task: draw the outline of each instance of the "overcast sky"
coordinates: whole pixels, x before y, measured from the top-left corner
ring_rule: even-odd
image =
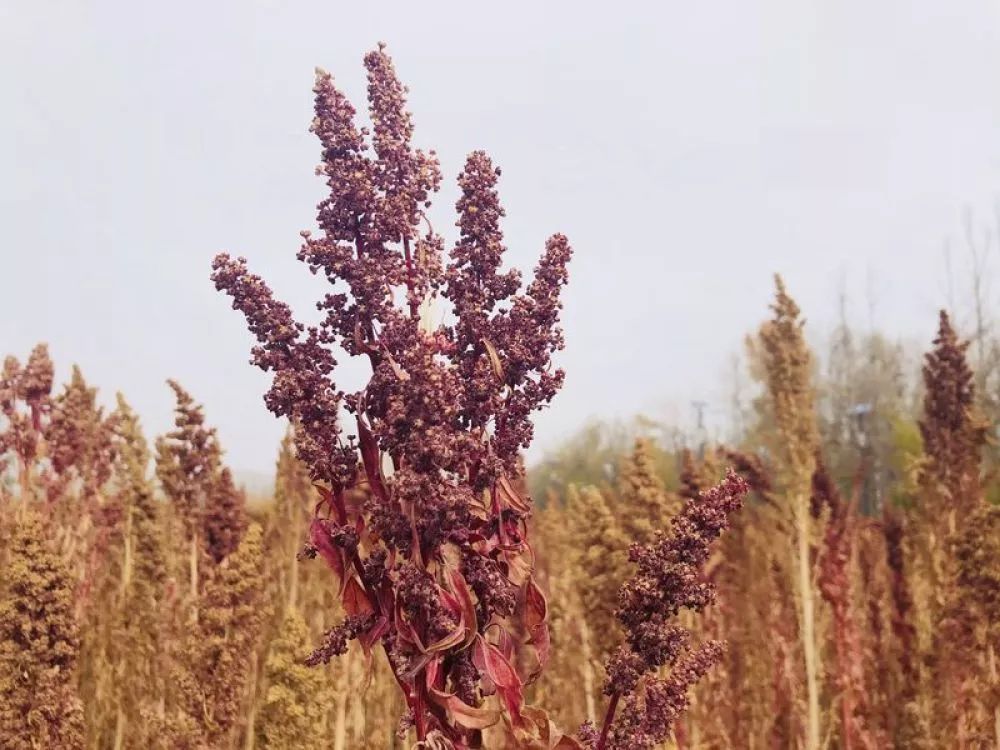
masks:
[[[576,249],[565,307],[567,385],[551,409],[538,419],[537,448],[553,444],[591,416],[672,413],[686,416],[693,399],[722,403],[727,361],[766,313],[773,271],[781,271],[818,333],[836,320],[838,290],[845,279],[854,319],[867,323],[871,298],[875,325],[901,337],[931,338],[935,310],[947,301],[943,244],[951,236],[960,307],[966,256],[961,236],[964,205],[984,228],[1000,195],[1000,4],[995,0],[781,0],[714,2],[345,3],[335,2],[8,2],[0,8],[0,352],[23,356],[39,339],[49,342],[61,378],[77,362],[108,404],[121,389],[141,413],[149,433],[168,427],[172,401],[163,379],[176,376],[204,404],[237,470],[271,471],[281,428],[260,402],[269,378],[247,364],[250,341],[242,319],[208,281],[210,259],[222,249],[241,254],[306,318],[323,285],[295,260],[299,230],[312,227],[323,184],[313,173],[319,152],[309,128],[314,66],[327,68],[362,110],[365,84],[361,57],[383,39],[411,93],[418,145],[438,149],[448,185],[436,201],[435,226],[451,231],[455,177],[467,152],[483,147],[504,170],[500,187],[511,263],[531,269],[548,233],[565,231]]]

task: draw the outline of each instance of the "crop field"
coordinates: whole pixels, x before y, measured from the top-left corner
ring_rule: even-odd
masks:
[[[271,412],[284,428],[269,489],[247,488],[227,458],[209,401],[173,378],[164,385],[174,402],[172,427],[152,435],[126,393],[113,395],[74,366],[67,383],[56,383],[60,352],[46,343],[6,354],[0,374],[0,750],[341,750],[362,749],[687,750],[1000,748],[1000,340],[987,323],[989,304],[974,298],[975,326],[960,325],[950,305],[918,323],[925,333],[916,356],[885,332],[840,322],[821,351],[791,284],[763,269],[772,302],[747,324],[740,366],[747,376],[724,430],[660,429],[650,420],[586,421],[566,440],[530,455],[539,411],[556,412],[568,377],[565,294],[573,288],[575,238],[554,231],[538,243],[535,265],[517,271],[506,259],[500,170],[485,151],[471,151],[457,176],[444,174],[437,152],[416,147],[407,90],[385,45],[378,45],[355,71],[315,72],[312,124],[323,192],[312,228],[287,250],[318,289],[312,323],[302,323],[257,272],[268,260],[222,252],[204,264],[198,284],[221,295],[246,324],[250,362],[266,376],[266,392],[240,408]],[[453,208],[435,200],[445,181],[457,192]],[[660,322],[648,321],[648,348],[657,348]],[[665,367],[684,368],[684,352],[675,352]],[[351,102],[340,81],[368,98]]]

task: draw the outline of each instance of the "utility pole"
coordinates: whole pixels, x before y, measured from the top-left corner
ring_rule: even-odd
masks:
[[[864,473],[863,477],[860,502],[862,515],[872,515],[878,510],[882,500],[878,495],[875,481],[877,470],[871,436],[871,419],[874,412],[873,403],[858,403],[850,408],[849,414],[856,419],[856,441],[859,449],[861,469]]]
[[[703,460],[707,444],[707,431],[704,418],[706,409],[708,405],[706,401],[695,400],[690,403],[695,410],[696,420],[696,431],[698,443],[698,448],[697,448],[699,460]]]

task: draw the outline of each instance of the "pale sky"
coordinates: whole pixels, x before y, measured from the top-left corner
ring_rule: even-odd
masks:
[[[220,249],[243,255],[306,320],[324,285],[295,260],[300,229],[311,228],[324,185],[312,172],[320,154],[309,129],[313,67],[329,69],[360,109],[364,109],[363,53],[384,39],[411,94],[417,145],[438,150],[447,182],[432,216],[452,240],[454,180],[468,151],[483,147],[504,170],[500,185],[511,264],[530,270],[550,232],[566,232],[576,249],[565,307],[567,385],[552,407],[539,418],[535,456],[592,417],[671,412],[686,415],[692,399],[722,404],[727,360],[766,313],[773,272],[780,271],[817,332],[831,327],[843,278],[856,320],[867,322],[870,296],[875,325],[893,335],[930,340],[936,309],[947,302],[943,245],[951,237],[960,308],[967,257],[961,238],[963,207],[972,205],[985,228],[1000,197],[1000,4],[995,0],[741,0],[737,2],[507,2],[503,3],[171,2],[0,2],[0,352],[24,356],[37,340],[48,341],[62,379],[77,362],[108,404],[120,389],[138,409],[150,434],[167,429],[173,404],[164,378],[177,377],[205,406],[235,469],[270,472],[282,427],[262,406],[269,377],[247,364],[250,341],[242,319],[208,281],[210,259]]]

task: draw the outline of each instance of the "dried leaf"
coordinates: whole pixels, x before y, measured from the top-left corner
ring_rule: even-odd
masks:
[[[502,506],[523,514],[530,512],[531,508],[530,502],[519,494],[517,490],[506,476],[502,476],[497,482],[495,489],[496,495]]]
[[[414,682],[422,670],[426,670],[427,680],[428,684],[433,682],[430,676],[430,669],[441,658],[429,653],[421,653],[413,658],[408,664],[408,669],[399,676],[403,681]]]
[[[515,652],[515,640],[509,631],[503,627],[498,627],[496,630],[497,643],[495,645],[508,661],[513,661]]]
[[[566,735],[554,724],[545,711],[537,707],[525,706],[522,711],[524,722],[522,726],[515,728],[508,721],[505,726],[506,734],[506,747],[521,750],[584,750],[579,741],[572,737]]]
[[[519,552],[502,552],[503,559],[506,564],[506,573],[507,577],[514,585],[519,586],[524,585],[529,579],[533,569],[532,561],[525,555]]]
[[[419,741],[412,746],[411,750],[457,750],[455,745],[439,730],[431,730],[424,741]]]
[[[395,360],[387,351],[385,355],[396,378],[401,382],[405,382],[410,380],[410,376]]]
[[[496,349],[488,339],[483,338],[482,342],[485,348],[490,361],[491,367],[498,380],[504,380],[504,370],[502,362]]]
[[[389,620],[383,615],[378,617],[373,626],[368,630],[360,635],[358,640],[364,650],[369,654],[373,647],[389,629]]]
[[[434,688],[429,688],[429,695],[432,701],[442,707],[457,724],[470,729],[484,729],[497,723],[501,717],[500,710],[484,705],[479,707],[471,706],[463,701],[456,695],[443,692]]]
[[[362,692],[366,692],[373,679],[374,675],[373,647],[389,628],[388,620],[384,616],[380,616],[372,627],[358,637],[358,641],[362,648],[364,659],[364,678],[360,687]]]

